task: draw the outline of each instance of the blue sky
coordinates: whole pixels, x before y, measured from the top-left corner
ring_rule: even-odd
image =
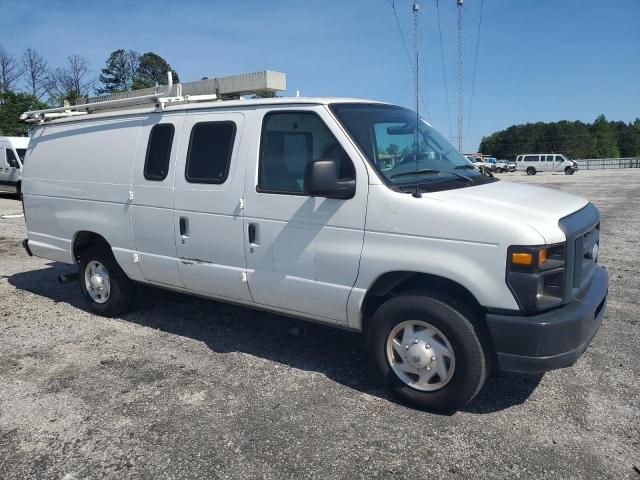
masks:
[[[414,105],[412,75],[389,0],[181,1],[134,2],[130,1],[93,2],[69,0],[1,0],[3,16],[0,44],[17,56],[27,47],[35,48],[54,67],[62,64],[68,54],[81,54],[89,60],[96,78],[110,52],[119,48],[153,51],[167,59],[183,80],[270,69],[287,72],[289,94],[352,96],[379,99],[407,106]],[[473,105],[470,109],[471,88],[481,0],[464,0],[465,117],[464,122],[464,149],[475,150],[482,136],[516,123],[567,119],[591,121],[602,112],[610,119],[629,121],[640,116],[640,0],[484,0]],[[426,111],[421,113],[446,136],[456,136],[457,95],[456,16],[455,0],[439,0],[449,103],[447,109],[435,0],[420,0],[421,87]],[[409,48],[412,48],[411,0],[394,0]]]

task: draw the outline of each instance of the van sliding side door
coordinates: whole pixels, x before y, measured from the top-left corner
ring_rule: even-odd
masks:
[[[179,269],[185,288],[207,296],[246,303],[252,302],[246,279],[246,266],[244,249],[242,199],[244,191],[244,143],[245,117],[242,113],[194,111],[188,113],[184,124],[175,183],[173,228],[177,245]]]

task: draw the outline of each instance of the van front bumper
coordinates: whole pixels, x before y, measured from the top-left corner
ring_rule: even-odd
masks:
[[[497,355],[500,370],[526,373],[539,373],[572,365],[581,356],[597,333],[605,313],[608,290],[608,272],[601,266],[597,265],[590,285],[578,298],[563,306],[547,312],[530,316],[496,314],[488,313],[486,319]]]

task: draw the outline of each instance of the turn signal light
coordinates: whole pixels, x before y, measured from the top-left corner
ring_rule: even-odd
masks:
[[[538,257],[538,265],[541,265],[546,261],[547,257],[547,249],[545,248],[543,248],[539,250]]]
[[[512,252],[511,257],[511,263],[515,265],[523,265],[527,266],[532,265],[533,261],[533,254],[526,252]]]

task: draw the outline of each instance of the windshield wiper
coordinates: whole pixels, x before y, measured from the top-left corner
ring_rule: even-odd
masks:
[[[466,164],[464,165],[460,165],[455,167],[454,169],[458,170],[459,169],[476,169],[476,167],[470,164]]]
[[[391,176],[390,178],[392,179],[403,176],[417,175],[421,174],[434,173],[447,173],[455,176],[465,181],[473,182],[473,179],[464,175],[454,172],[446,170],[428,169],[423,169],[415,171],[399,173]]]
[[[404,172],[392,175],[390,178],[392,179],[404,176],[432,173],[440,173],[440,170],[432,169],[420,169],[422,170],[418,170],[409,172]]]

